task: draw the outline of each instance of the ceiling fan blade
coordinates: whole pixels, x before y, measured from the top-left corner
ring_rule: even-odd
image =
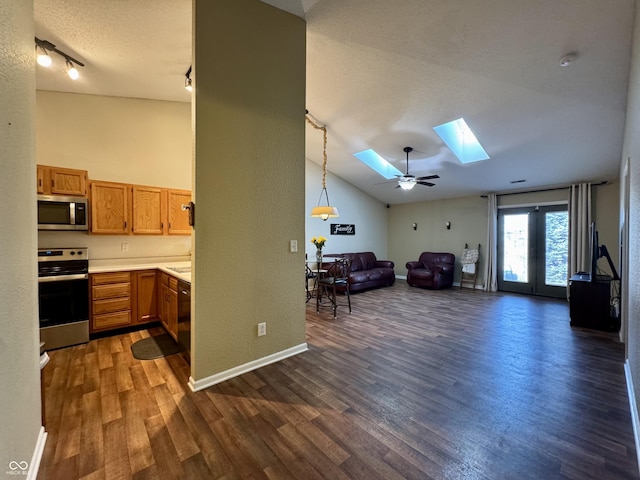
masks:
[[[394,188],[396,189],[401,188],[399,184],[395,187]]]
[[[439,175],[430,175],[428,176],[422,176],[417,178],[418,181],[423,180],[427,180],[436,179],[440,178]]]
[[[373,185],[381,185],[386,184],[397,183],[397,180],[393,180],[389,181],[376,183]]]
[[[421,181],[417,181],[416,183],[422,185],[428,186],[430,187],[435,186],[435,184],[430,182]]]

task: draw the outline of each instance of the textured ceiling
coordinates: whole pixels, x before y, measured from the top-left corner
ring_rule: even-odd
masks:
[[[625,111],[634,0],[322,0],[270,0],[266,2],[307,20],[307,109],[328,128],[328,170],[383,202],[392,204],[501,191],[536,188],[576,182],[610,180],[618,176]],[[37,71],[38,89],[182,101],[191,100],[183,88],[184,74],[191,62],[191,0],[84,1],[80,10],[77,0],[35,0],[36,35],[57,45],[62,50],[86,63],[80,82],[71,82],[59,71]],[[439,174],[435,187],[418,186],[408,193],[397,189],[352,156],[356,152],[372,147],[404,172],[404,146],[413,146],[408,169],[415,175]],[[489,161],[461,165],[431,128],[463,116],[490,155]],[[318,164],[322,158],[321,134],[307,128],[307,157]],[[577,52],[576,62],[563,68],[558,61],[567,52]]]

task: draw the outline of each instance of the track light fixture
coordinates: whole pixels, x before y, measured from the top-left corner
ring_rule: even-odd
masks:
[[[192,71],[192,66],[190,66],[187,71],[185,75],[185,89],[190,92],[194,91],[193,90],[193,87],[192,80],[190,77],[190,75]]]
[[[55,45],[48,41],[39,39],[40,38],[35,37],[36,50],[37,56],[37,63],[42,66],[46,67],[50,67],[53,62],[51,57],[48,52],[54,52],[64,58],[66,63],[65,69],[68,75],[71,79],[76,80],[79,78],[79,72],[76,67],[77,66],[84,67],[84,64],[67,54],[57,49]]]

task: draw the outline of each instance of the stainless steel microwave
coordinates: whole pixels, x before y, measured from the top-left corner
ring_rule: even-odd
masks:
[[[37,208],[38,230],[88,230],[87,199],[84,197],[66,196],[50,195],[37,195]]]

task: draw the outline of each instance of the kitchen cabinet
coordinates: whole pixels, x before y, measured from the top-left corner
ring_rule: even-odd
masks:
[[[164,273],[161,273],[160,289],[161,315],[161,323],[169,334],[173,337],[175,341],[178,341],[178,281],[176,278]]]
[[[92,181],[90,187],[91,223],[90,233],[105,234],[129,234],[130,230],[130,185],[112,182],[96,181]]]
[[[87,171],[57,167],[37,165],[37,194],[48,194],[72,196],[87,196]]]
[[[132,185],[132,234],[163,235],[166,230],[166,201],[166,190],[158,187],[151,187]]]
[[[101,181],[92,181],[90,186],[91,200],[91,233],[98,234],[143,235],[191,235],[191,229],[189,222],[189,210],[182,210],[182,204],[188,204],[191,200],[191,192],[186,190],[177,190],[148,186],[143,186]]]
[[[138,271],[134,273],[135,281],[133,284],[135,293],[133,296],[135,298],[134,313],[134,323],[139,324],[148,323],[152,321],[158,320],[159,316],[158,299],[158,275],[156,270],[150,270]]]
[[[91,311],[90,332],[92,333],[132,325],[131,277],[130,272],[110,272],[108,273],[99,273],[90,275],[91,294]]]
[[[183,210],[181,205],[189,204],[191,201],[191,192],[182,190],[168,190],[168,235],[191,235],[191,228],[189,224],[189,210]]]

